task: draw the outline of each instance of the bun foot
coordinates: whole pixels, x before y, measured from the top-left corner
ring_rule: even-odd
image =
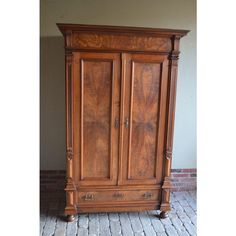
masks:
[[[73,222],[75,219],[75,215],[67,215],[67,222]]]
[[[162,211],[159,216],[159,218],[164,219],[168,217],[168,216],[167,212]]]

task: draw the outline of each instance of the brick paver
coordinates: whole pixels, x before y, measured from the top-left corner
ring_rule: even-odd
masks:
[[[40,234],[40,236],[117,236],[191,236],[195,236],[196,234],[197,215],[196,210],[196,191],[187,191],[185,192],[175,192],[171,193],[171,204],[172,210],[169,214],[169,217],[165,219],[160,219],[156,217],[157,211],[122,213],[111,213],[89,214],[80,214],[76,216],[76,221],[67,224],[63,215],[63,211],[65,199],[64,193],[58,194],[59,193],[41,194]]]

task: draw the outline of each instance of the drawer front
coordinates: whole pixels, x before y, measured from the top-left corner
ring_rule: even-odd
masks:
[[[113,190],[99,191],[90,191],[78,192],[78,202],[81,203],[104,202],[125,201],[159,201],[159,190],[155,189],[156,190],[127,190],[117,191]]]

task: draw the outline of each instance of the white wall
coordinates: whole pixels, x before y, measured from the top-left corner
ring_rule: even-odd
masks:
[[[41,39],[41,44],[40,48],[41,56],[40,60],[41,66],[41,80],[40,84],[41,90],[41,152],[40,165],[42,170],[65,169],[65,114],[64,91],[64,61],[63,38],[56,26],[56,23],[104,24],[102,25],[135,26],[185,29],[192,30],[186,37],[182,38],[180,48],[181,52],[179,64],[175,128],[174,142],[173,163],[172,168],[196,168],[196,0],[41,0],[41,23],[40,27]]]

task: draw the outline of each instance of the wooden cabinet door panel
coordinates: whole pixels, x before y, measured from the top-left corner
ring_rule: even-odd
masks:
[[[123,124],[121,130],[122,141],[121,145],[120,184],[157,184],[161,182],[162,172],[162,167],[164,143],[164,135],[165,118],[167,87],[168,65],[167,56],[163,55],[126,54],[122,54],[122,105],[121,110]]]
[[[76,179],[79,185],[113,185],[117,183],[118,161],[118,136],[119,130],[116,126],[119,121],[120,75],[120,54],[114,53],[98,53],[76,52],[74,54],[73,74],[74,82],[74,139],[75,161],[78,163],[75,166]]]

